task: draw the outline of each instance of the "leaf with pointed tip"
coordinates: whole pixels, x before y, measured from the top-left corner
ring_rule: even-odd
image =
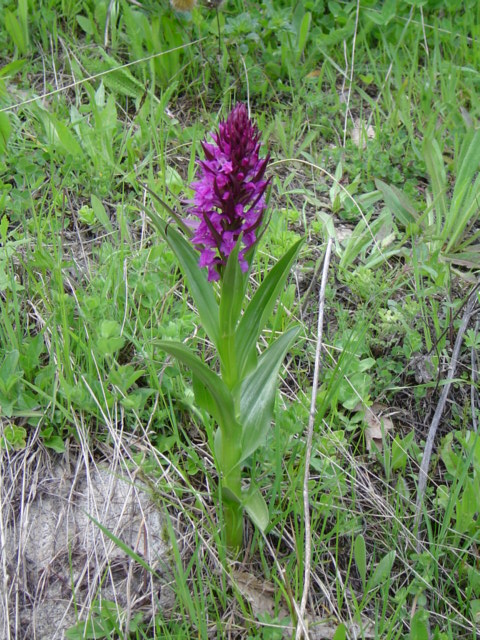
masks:
[[[238,494],[228,487],[223,487],[222,491],[225,498],[231,501],[242,505],[254,524],[262,531],[264,532],[269,522],[269,515],[268,508],[264,499],[258,488],[254,486],[251,486],[247,489]]]
[[[269,513],[267,505],[262,495],[257,487],[250,487],[245,493],[242,503],[245,510],[255,525],[263,532],[267,527],[269,523]]]
[[[365,590],[367,593],[389,579],[396,555],[396,551],[392,550],[385,555],[379,562],[368,581]]]
[[[299,327],[293,327],[275,340],[259,358],[256,369],[242,382],[240,392],[240,416],[239,421],[242,426],[242,445],[241,462],[249,456],[262,444],[266,436],[272,418],[278,381],[277,381],[279,369],[287,351],[299,331]]]
[[[388,208],[401,224],[405,226],[405,227],[416,222],[419,216],[414,206],[405,194],[397,188],[386,183],[376,178],[375,182],[377,189],[382,193],[384,201]]]
[[[442,236],[447,243],[446,252],[456,248],[467,237],[471,237],[470,231],[479,215],[480,176],[476,175],[480,165],[480,130],[467,133],[462,145],[457,165],[457,176],[446,223]]]
[[[428,172],[433,199],[433,209],[428,216],[429,224],[433,225],[435,230],[434,235],[440,236],[447,220],[448,205],[447,194],[447,181],[444,163],[442,153],[437,141],[433,138],[427,138],[424,143],[423,153],[426,166]]]
[[[106,527],[87,512],[85,514],[102,532],[105,535],[111,540],[124,552],[147,571],[159,579],[158,573],[139,555]]]
[[[219,309],[219,339],[217,347],[222,367],[222,377],[229,388],[233,388],[238,379],[238,368],[236,363],[237,355],[235,336],[235,330],[241,316],[242,305],[244,300],[248,274],[242,272],[238,258],[241,241],[241,236],[234,249],[229,256],[223,276]]]
[[[197,378],[204,386],[210,395],[212,402],[209,406],[212,411],[215,411],[213,416],[221,428],[229,438],[238,439],[242,429],[235,419],[234,402],[230,391],[220,377],[209,369],[200,359],[181,343],[170,341],[162,341],[157,345],[164,351],[172,355],[188,367]]]
[[[248,371],[248,366],[255,362],[255,351],[258,338],[268,318],[271,314],[277,298],[288,277],[292,265],[304,241],[303,237],[293,245],[269,272],[255,293],[247,307],[237,327],[236,339],[237,360],[240,380]]]
[[[167,224],[155,211],[148,211],[151,221],[172,249],[179,261],[187,283],[189,291],[194,301],[204,328],[211,341],[217,346],[219,337],[219,313],[218,306],[213,289],[207,278],[206,271],[198,266],[198,254],[179,232],[169,225],[167,230]]]

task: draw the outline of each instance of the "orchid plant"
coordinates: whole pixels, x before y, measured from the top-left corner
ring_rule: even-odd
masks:
[[[211,134],[212,142],[202,141],[205,159],[199,161],[199,180],[191,184],[194,194],[187,219],[182,220],[171,210],[185,234],[171,227],[155,212],[149,213],[153,222],[176,255],[199,315],[200,322],[216,352],[217,361],[209,366],[194,352],[182,343],[163,340],[161,348],[189,368],[192,374],[196,403],[212,417],[216,424],[216,430],[211,442],[219,476],[220,499],[223,507],[226,545],[232,552],[239,551],[243,541],[243,516],[244,510],[261,530],[265,530],[269,521],[267,505],[253,478],[249,482],[242,474],[247,459],[264,443],[272,418],[280,366],[300,327],[294,327],[279,336],[260,354],[257,344],[300,249],[303,240],[296,242],[267,274],[251,298],[247,298],[247,285],[256,249],[268,223],[266,193],[270,182],[264,177],[270,157],[260,157],[260,135],[244,104],[240,103],[233,108],[226,121],[220,123],[218,131]]]

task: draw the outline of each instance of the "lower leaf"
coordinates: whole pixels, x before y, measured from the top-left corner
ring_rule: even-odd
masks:
[[[250,487],[243,501],[244,508],[254,524],[264,533],[269,522],[269,513],[267,505],[263,497],[258,488],[254,487]]]

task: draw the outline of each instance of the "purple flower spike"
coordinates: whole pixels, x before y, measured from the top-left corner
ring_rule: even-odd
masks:
[[[259,139],[260,135],[256,126],[250,119],[244,104],[240,103],[233,108],[226,121],[220,123],[218,132],[210,133],[213,143],[202,141],[205,159],[198,162],[200,169],[200,179],[190,185],[195,192],[191,213],[199,219],[193,222],[194,234],[191,241],[200,251],[199,267],[208,267],[208,281],[219,280],[229,255],[234,248],[241,233],[242,235],[242,247],[239,253],[239,260],[242,271],[246,272],[248,268],[245,253],[257,240],[256,231],[261,225],[266,207],[265,194],[269,181],[263,178],[270,157],[259,158],[260,143]]]

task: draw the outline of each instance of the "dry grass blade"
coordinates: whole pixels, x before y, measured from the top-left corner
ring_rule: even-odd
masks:
[[[305,532],[305,561],[304,580],[302,597],[298,614],[298,623],[296,633],[297,640],[301,638],[304,631],[304,625],[303,620],[305,613],[309,589],[311,573],[311,536],[309,502],[309,492],[308,488],[310,473],[310,463],[314,424],[316,409],[317,392],[321,360],[326,286],[333,242],[332,238],[328,238],[324,260],[319,299],[319,307],[314,372],[312,386],[312,393],[308,427],[306,445],[304,482],[303,489]],[[306,639],[309,633],[305,632]]]

